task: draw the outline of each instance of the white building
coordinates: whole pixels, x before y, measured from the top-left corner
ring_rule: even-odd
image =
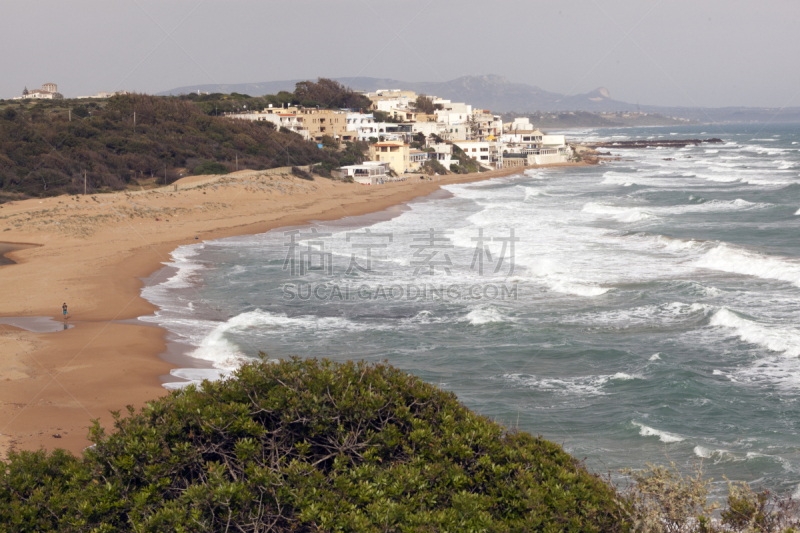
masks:
[[[520,130],[521,131],[532,131],[536,128],[530,123],[530,119],[526,117],[516,117],[512,123],[506,125],[506,131],[513,132]]]
[[[376,185],[385,182],[387,176],[389,163],[368,161],[358,165],[354,165],[344,166],[334,172],[334,176],[340,178],[352,177],[355,182],[363,184]]]
[[[440,163],[448,170],[451,164],[458,164],[458,160],[452,158],[453,150],[453,145],[449,143],[432,143],[428,142],[428,147],[434,149],[434,152],[429,153],[429,159],[436,160]]]
[[[472,114],[472,106],[468,104],[464,103],[454,103],[449,100],[445,100],[440,98],[435,98],[433,101],[434,105],[439,104],[442,108],[441,112],[453,113]]]
[[[528,147],[533,147],[543,145],[544,134],[538,130],[529,131],[525,130],[511,130],[507,133],[505,133],[500,137],[503,142],[507,144],[511,144],[528,145]]]
[[[463,150],[465,154],[474,159],[483,166],[493,169],[497,169],[502,168],[503,144],[497,141],[479,140],[459,140],[452,143]]]
[[[274,108],[274,113],[272,108],[267,112],[239,113],[226,114],[227,118],[242,120],[247,120],[261,122],[269,122],[275,125],[276,129],[283,127],[302,136],[306,140],[311,140],[310,132],[304,123],[303,118],[293,113],[279,113],[280,108]]]
[[[58,99],[64,97],[58,93],[57,85],[52,83],[47,83],[43,85],[41,90],[37,89],[29,91],[26,87],[24,90],[22,96],[13,98],[14,100],[29,99]]]
[[[416,134],[417,133],[423,133],[427,137],[435,134],[440,136],[446,130],[445,125],[437,122],[416,122],[412,124],[412,132]]]

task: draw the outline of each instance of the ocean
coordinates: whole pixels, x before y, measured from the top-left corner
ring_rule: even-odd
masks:
[[[172,374],[190,380],[223,374],[263,352],[272,360],[292,356],[388,362],[456,394],[465,405],[504,424],[554,440],[597,473],[674,462],[684,470],[701,461],[718,494],[724,492],[723,475],[784,493],[798,493],[800,466],[800,125],[752,125],[566,130],[569,140],[720,138],[725,142],[683,148],[609,149],[621,159],[592,167],[528,170],[517,175],[475,183],[444,186],[443,191],[378,216],[359,217],[183,246],[174,252],[165,282],[144,289],[143,296],[162,309],[145,320],[162,325],[196,362]]]

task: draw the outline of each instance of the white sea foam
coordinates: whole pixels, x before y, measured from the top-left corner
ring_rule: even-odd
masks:
[[[727,450],[723,449],[711,449],[700,445],[693,447],[693,453],[698,457],[705,459],[713,459],[714,464],[724,461],[742,461],[746,460],[746,457],[737,458],[737,457]]]
[[[483,325],[491,323],[501,323],[505,321],[503,315],[495,308],[490,306],[488,307],[476,308],[468,313],[465,318],[471,325]]]
[[[682,251],[695,249],[702,245],[701,241],[679,239],[661,235],[660,234],[657,238],[658,243],[664,246],[667,250],[676,251]]]
[[[584,205],[582,211],[588,213],[605,217],[610,217],[625,223],[631,223],[653,218],[654,215],[638,208],[628,208],[612,206],[591,202]]]
[[[709,449],[699,445],[692,448],[695,455],[701,458],[711,458],[714,453],[714,450]]]
[[[549,176],[543,171],[539,169],[528,169],[523,172],[524,175],[530,178],[540,180],[547,179]]]
[[[799,209],[795,212],[795,216],[800,216],[800,209]]]
[[[685,440],[684,438],[675,434],[655,429],[638,422],[631,422],[640,428],[639,434],[644,437],[657,436],[661,442],[668,443],[676,443]]]
[[[200,386],[204,380],[212,381],[216,381],[227,378],[230,374],[230,371],[215,369],[181,368],[170,370],[170,375],[188,381],[163,383],[162,386],[169,390],[176,390],[184,388],[190,385]]]
[[[764,325],[744,318],[726,308],[721,308],[711,317],[710,325],[727,328],[736,336],[745,342],[758,345],[771,351],[780,352],[788,356],[800,356],[800,332],[792,329]]]
[[[719,152],[719,150],[717,149],[707,149],[706,148],[705,153],[711,154],[715,154]]]
[[[539,189],[532,187],[524,187],[525,197],[525,201],[531,198],[542,196],[547,196],[547,193]]]
[[[597,327],[621,329],[626,328],[660,328],[690,321],[695,322],[703,319],[712,308],[708,304],[696,303],[689,304],[680,302],[670,302],[661,304],[617,309],[576,316],[572,321],[579,324],[584,324],[590,327]]]
[[[554,291],[566,294],[572,294],[577,296],[592,297],[599,296],[607,293],[610,289],[583,282],[571,281],[550,278],[546,280],[549,287]]]
[[[760,255],[725,244],[721,244],[705,253],[697,262],[695,266],[721,271],[754,276],[766,279],[775,279],[790,282],[800,287],[800,265],[797,261],[775,256]]]
[[[619,185],[629,186],[633,184],[630,180],[632,175],[628,173],[620,173],[612,171],[608,171],[603,174],[603,178],[602,184]],[[645,169],[643,172],[647,172]]]
[[[613,375],[585,376],[554,378],[522,374],[508,374],[501,376],[509,383],[542,392],[561,395],[592,396],[606,395],[602,388],[611,381],[626,381],[643,378],[641,376],[628,374],[620,372]]]
[[[222,323],[218,323],[197,344],[197,348],[189,355],[196,358],[210,361],[215,368],[223,370],[233,370],[250,360],[238,346],[230,338],[231,334],[251,332],[258,333],[273,330],[290,329],[294,331],[305,330],[362,329],[367,326],[360,326],[340,317],[323,317],[307,316],[291,317],[281,314],[274,314],[257,309],[253,311],[243,313],[233,317]]]
[[[649,359],[649,361],[657,361],[661,360],[660,353],[654,353]]]

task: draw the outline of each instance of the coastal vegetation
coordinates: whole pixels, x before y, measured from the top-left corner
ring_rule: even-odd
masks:
[[[622,531],[629,530],[614,490],[555,444],[522,432],[505,431],[500,425],[463,407],[454,395],[388,365],[292,359],[278,363],[263,361],[241,367],[233,379],[180,390],[117,419],[112,435],[95,425],[90,433],[95,445],[78,458],[62,451],[12,453],[8,464],[0,464],[0,531],[118,532],[301,531]]]
[[[464,174],[483,171],[478,162],[474,159],[468,156],[460,147],[455,144],[452,145],[453,152],[452,157],[458,161],[458,164],[451,164],[450,169],[453,173],[460,173]]]
[[[319,77],[316,82],[308,81],[297,83],[294,92],[282,91],[274,95],[254,96],[238,93],[224,94],[220,93],[202,94],[192,93],[168,97],[169,98],[192,102],[205,114],[214,116],[248,110],[260,110],[271,106],[276,107],[292,106],[315,107],[335,109],[345,108],[354,109],[368,109],[371,105],[371,100],[362,94],[358,93],[334,80]]]
[[[237,121],[209,116],[193,101],[133,94],[114,96],[101,104],[70,101],[51,101],[7,103],[0,113],[0,201],[36,196],[83,193],[85,179],[88,192],[123,190],[148,181],[166,185],[185,175],[204,173],[222,174],[244,168],[258,170],[284,166],[300,166],[323,163],[332,169],[358,158],[350,151],[322,150],[289,130],[277,130],[268,122]]]
[[[709,480],[677,473],[676,469],[651,466],[644,470],[626,472],[634,487],[623,492],[590,471],[556,444],[524,432],[510,430],[466,408],[451,394],[389,365],[294,359],[278,362],[262,360],[243,366],[229,379],[186,388],[150,402],[138,412],[129,406],[127,417],[115,412],[115,431],[109,435],[96,421],[89,435],[94,444],[78,458],[63,450],[11,453],[6,463],[0,462],[0,532],[81,532],[336,531],[369,532],[489,531],[706,533],[713,532],[789,533],[797,527],[797,503],[752,490],[747,485],[731,483],[727,506],[716,515],[707,500]]]

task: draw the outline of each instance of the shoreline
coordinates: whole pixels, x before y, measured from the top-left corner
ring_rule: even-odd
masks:
[[[142,287],[165,282],[165,264],[174,250],[182,245],[241,235],[259,234],[278,228],[378,213],[439,191],[442,185],[473,182],[517,174],[534,168],[584,167],[584,162],[503,169],[473,174],[440,176],[436,182],[411,180],[375,186],[350,185],[318,177],[312,182],[284,175],[230,180],[176,192],[155,192],[133,195],[116,193],[84,197],[65,196],[11,202],[0,208],[0,240],[28,246],[3,252],[14,263],[0,266],[0,317],[51,317],[61,322],[60,309],[63,300],[70,306],[66,321],[73,328],[55,333],[34,333],[0,323],[0,459],[9,451],[64,448],[76,454],[92,443],[85,439],[93,418],[108,430],[114,429],[109,411],[141,406],[148,400],[169,393],[161,385],[162,379],[185,355],[169,354],[165,328],[132,323],[141,316],[152,315],[158,308],[140,296]]]

